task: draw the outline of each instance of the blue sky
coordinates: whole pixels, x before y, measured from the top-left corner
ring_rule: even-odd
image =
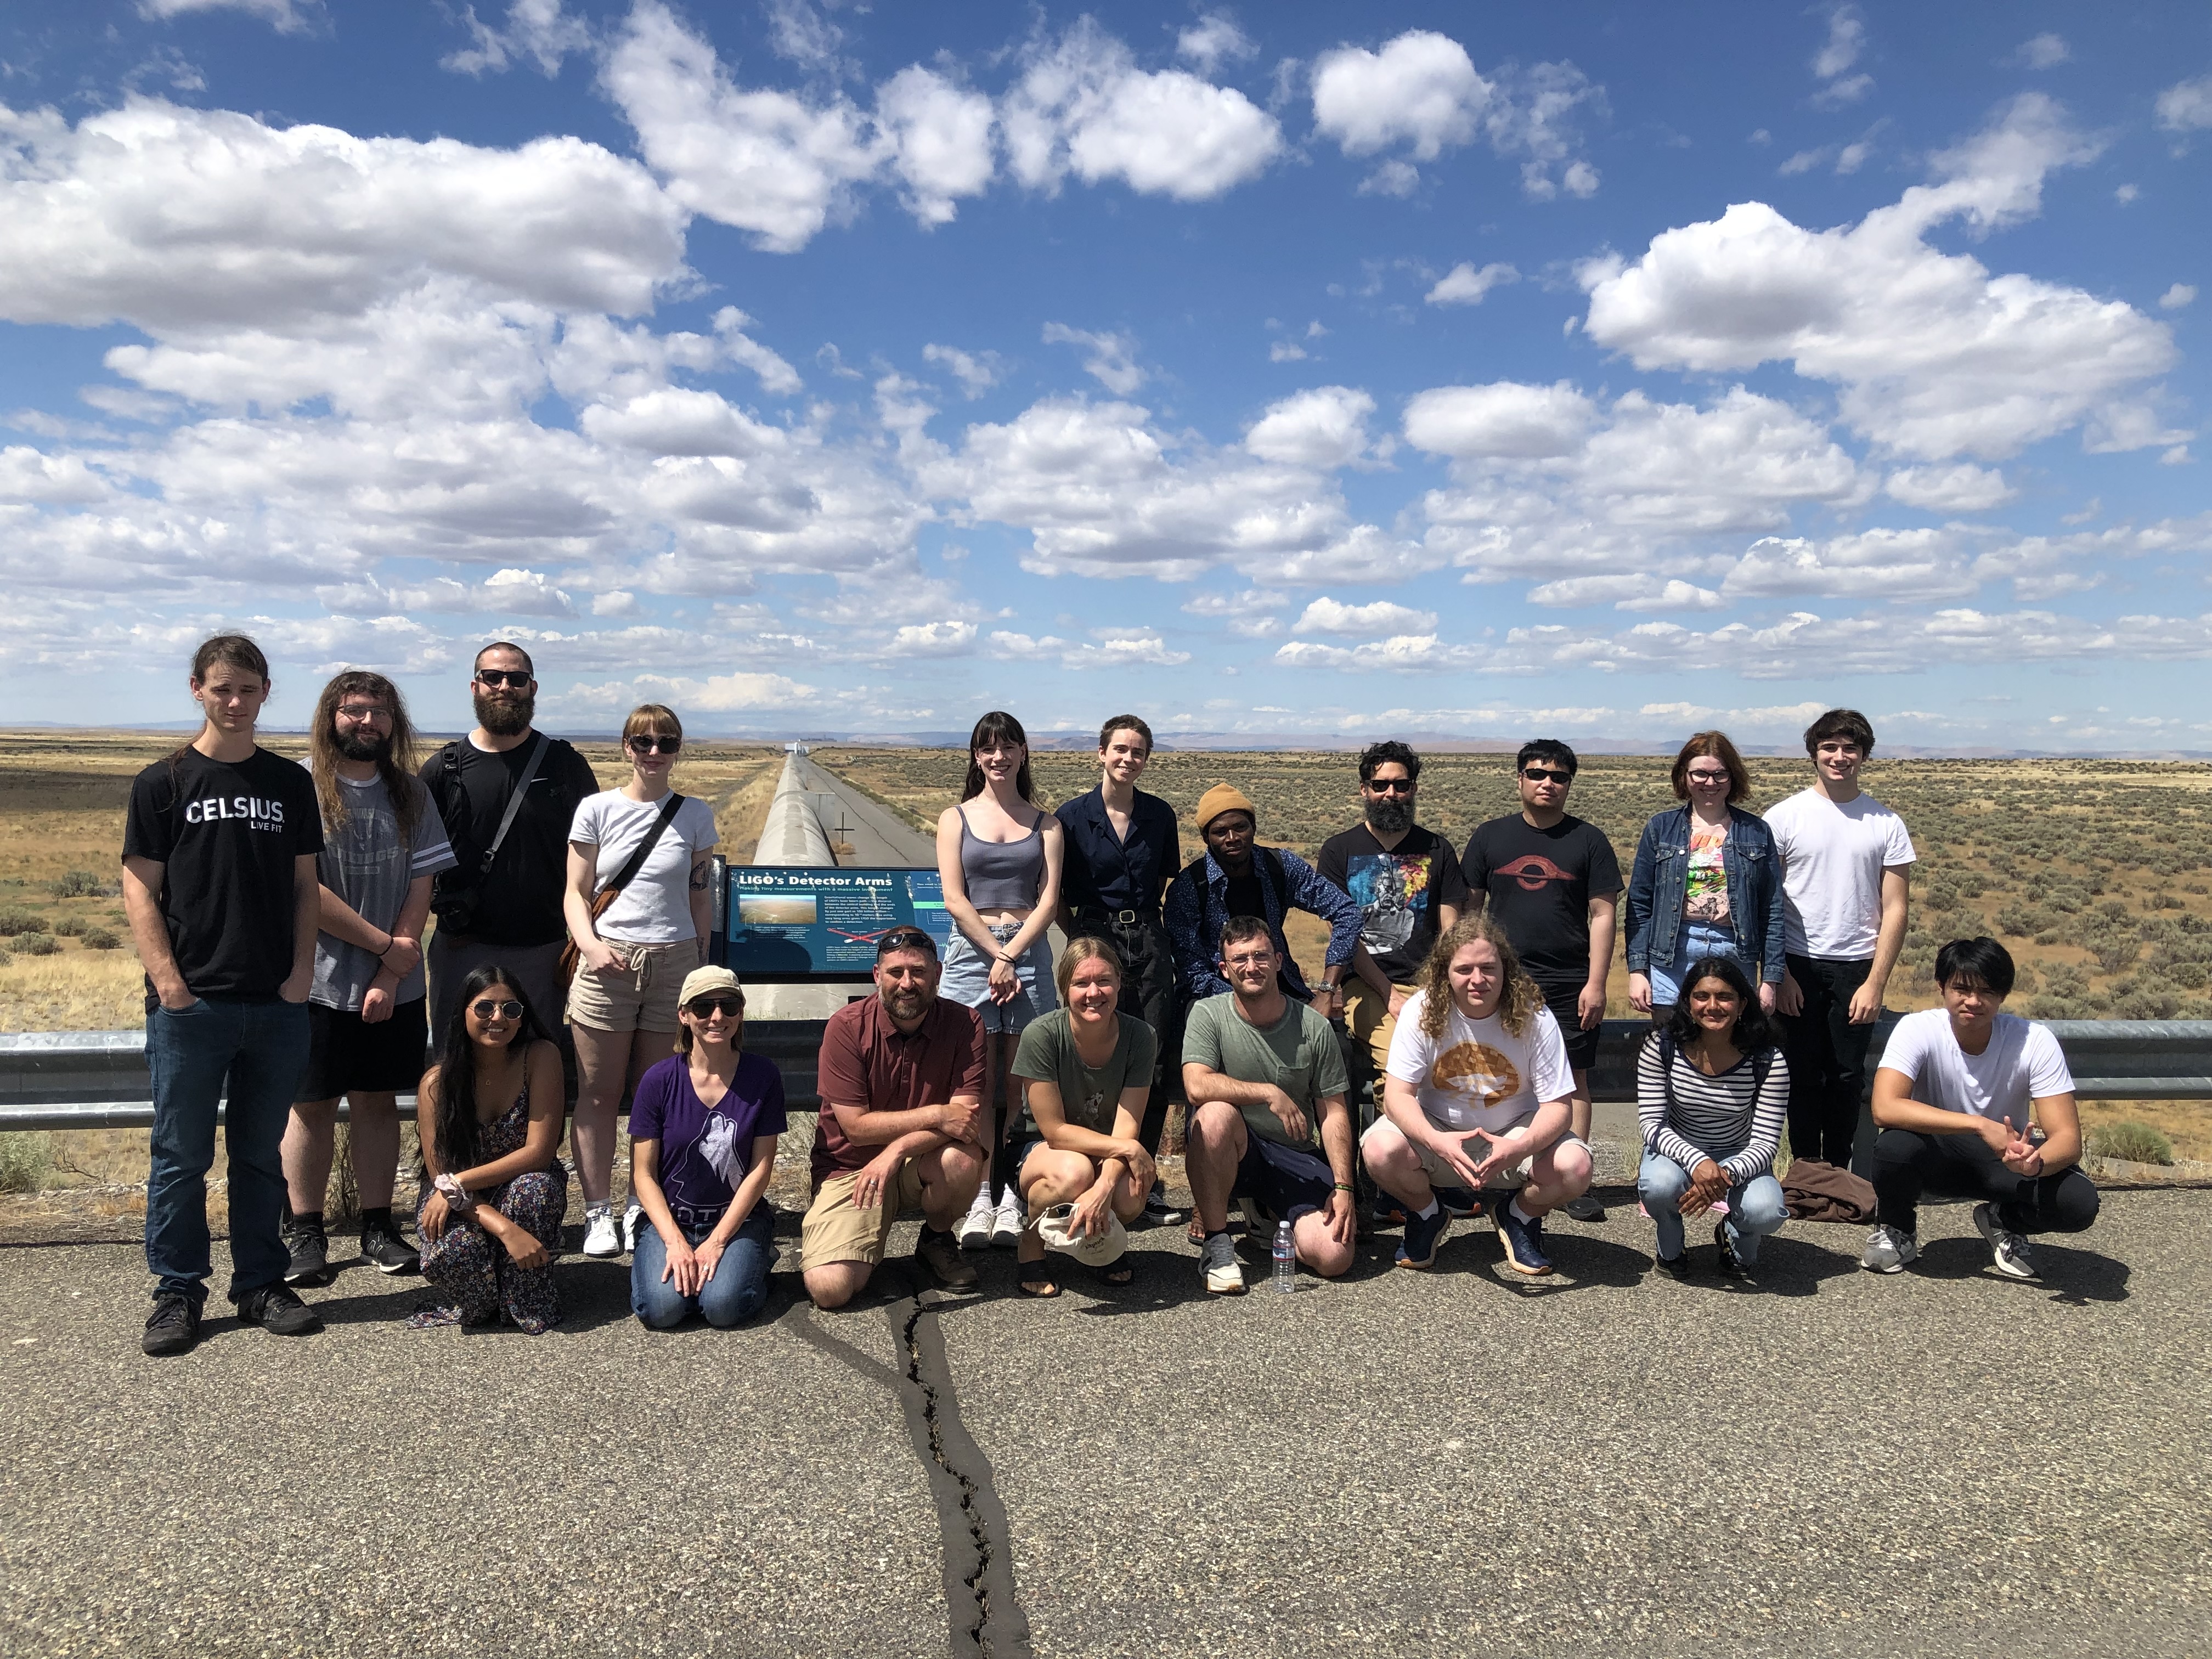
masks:
[[[1750,742],[1784,741],[1822,706],[1856,704],[1896,744],[2212,750],[2204,322],[2212,310],[2212,9],[2056,6],[1110,7],[859,5],[139,0],[0,20],[0,663],[14,719],[106,722],[184,718],[179,665],[204,631],[245,626],[278,662],[275,720],[300,718],[320,676],[348,663],[393,672],[429,726],[460,724],[475,644],[505,634],[536,653],[549,724],[591,731],[650,697],[704,730],[945,730],[999,705],[1049,731],[1133,708],[1167,732],[1530,734],[1661,741],[1717,721]]]

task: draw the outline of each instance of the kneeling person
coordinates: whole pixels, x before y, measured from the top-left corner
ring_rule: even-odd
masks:
[[[927,1218],[914,1254],[945,1289],[970,1290],[978,1283],[975,1270],[963,1261],[950,1230],[976,1195],[988,1155],[981,1142],[987,1054],[982,1024],[975,1011],[937,996],[940,969],[934,940],[917,927],[895,927],[878,940],[873,976],[877,994],[848,1004],[828,1020],[817,1061],[821,1106],[811,1161],[814,1195],[802,1227],[802,1273],[810,1298],[823,1310],[843,1306],[865,1287],[884,1252],[892,1224],[903,1207],[919,1205]]]
[[[1018,1245],[1022,1293],[1042,1297],[1057,1294],[1058,1287],[1045,1267],[1038,1220],[1054,1206],[1072,1206],[1066,1224],[1071,1239],[1098,1239],[1141,1216],[1156,1174],[1139,1133],[1152,1088],[1157,1041],[1143,1019],[1119,1012],[1123,972],[1115,947],[1102,939],[1079,936],[1063,951],[1055,973],[1061,1006],[1025,1027],[1011,1070],[1022,1086],[1024,1102],[1007,1140],[1005,1160],[1026,1204],[1028,1224]],[[1123,1286],[1133,1279],[1133,1264],[1124,1254],[1094,1270],[1104,1283]]]
[[[2082,1143],[2072,1076],[2058,1042],[2047,1027],[2000,1011],[2014,982],[2014,964],[2005,947],[1991,938],[1952,940],[1939,951],[1935,970],[1945,1006],[1905,1015],[1894,1028],[1881,1054],[1873,1088],[1872,1113],[1880,1132],[1873,1152],[1879,1217],[1861,1260],[1867,1269],[1894,1273],[1917,1257],[1917,1203],[1924,1192],[1978,1198],[1973,1223],[1990,1246],[1996,1271],[2017,1279],[2038,1276],[2024,1234],[2084,1231],[2100,1207],[2096,1187],[2078,1165]],[[2031,1115],[2044,1138],[2031,1138]]]
[[[1398,1263],[1419,1269],[1430,1266],[1449,1222],[1436,1182],[1466,1208],[1486,1191],[1509,1267],[1532,1277],[1553,1271],[1544,1249],[1543,1223],[1547,1212],[1588,1190],[1593,1169],[1588,1147],[1570,1128],[1575,1079],[1558,1021],[1497,923],[1480,914],[1460,921],[1441,936],[1421,969],[1421,988],[1407,1005],[1392,1036],[1383,1095],[1383,1113],[1362,1138],[1361,1152],[1376,1182],[1407,1206],[1408,1218]]]
[[[1219,969],[1231,990],[1200,1001],[1191,1008],[1182,1048],[1182,1079],[1190,1105],[1185,1157],[1203,1238],[1201,1266],[1206,1289],[1216,1293],[1241,1294],[1244,1282],[1226,1226],[1226,1206],[1233,1199],[1250,1197],[1291,1227],[1297,1258],[1322,1277],[1338,1277],[1352,1265],[1354,1242],[1353,1145],[1344,1058],[1328,1020],[1311,1006],[1285,995],[1278,979],[1282,963],[1264,921],[1237,916],[1222,929]]]

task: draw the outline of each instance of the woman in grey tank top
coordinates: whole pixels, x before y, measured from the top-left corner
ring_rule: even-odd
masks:
[[[1011,1110],[993,1109],[1014,1099],[1009,1072],[1020,1033],[1032,1019],[1057,1006],[1048,932],[1059,904],[1063,830],[1057,818],[1035,802],[1024,731],[1013,715],[995,710],[979,720],[970,735],[970,758],[960,804],[944,811],[937,827],[938,859],[945,905],[955,930],[944,959],[939,994],[976,1010],[988,1033],[989,1069],[984,1114],[993,1163],[971,1210],[956,1230],[964,1248],[1016,1244],[1024,1226],[1024,1212],[1012,1172],[999,1170],[997,1153]]]

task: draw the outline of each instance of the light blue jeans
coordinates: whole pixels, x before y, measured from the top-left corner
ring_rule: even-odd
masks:
[[[1649,965],[1654,1009],[1670,1007],[1680,1000],[1682,994],[1681,980],[1693,963],[1706,957],[1723,957],[1735,961],[1756,984],[1753,969],[1742,960],[1735,936],[1729,927],[1685,921],[1678,935],[1677,948],[1672,962],[1663,964],[1655,960]]]
[[[773,1212],[767,1203],[759,1201],[731,1238],[712,1275],[694,1296],[678,1293],[672,1278],[663,1279],[667,1268],[667,1248],[651,1221],[641,1221],[633,1256],[631,1296],[635,1315],[650,1329],[670,1329],[696,1310],[716,1328],[729,1328],[757,1314],[766,1299],[768,1273],[774,1259]],[[690,1224],[678,1223],[688,1243],[696,1247],[712,1232],[715,1221]]]
[[[1680,1256],[1685,1249],[1685,1220],[1677,1206],[1691,1184],[1691,1176],[1680,1164],[1648,1148],[1643,1153],[1638,1180],[1638,1195],[1656,1227],[1657,1255],[1668,1261]],[[1788,1218],[1781,1183],[1770,1173],[1730,1187],[1727,1194],[1730,1212],[1725,1218],[1728,1237],[1740,1261],[1747,1265],[1756,1261],[1761,1237],[1778,1231]]]

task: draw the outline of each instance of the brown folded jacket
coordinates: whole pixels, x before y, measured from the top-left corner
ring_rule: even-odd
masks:
[[[1849,1171],[1816,1159],[1793,1159],[1781,1180],[1788,1214],[1795,1219],[1857,1224],[1870,1222],[1876,1212],[1877,1197],[1870,1183]]]

